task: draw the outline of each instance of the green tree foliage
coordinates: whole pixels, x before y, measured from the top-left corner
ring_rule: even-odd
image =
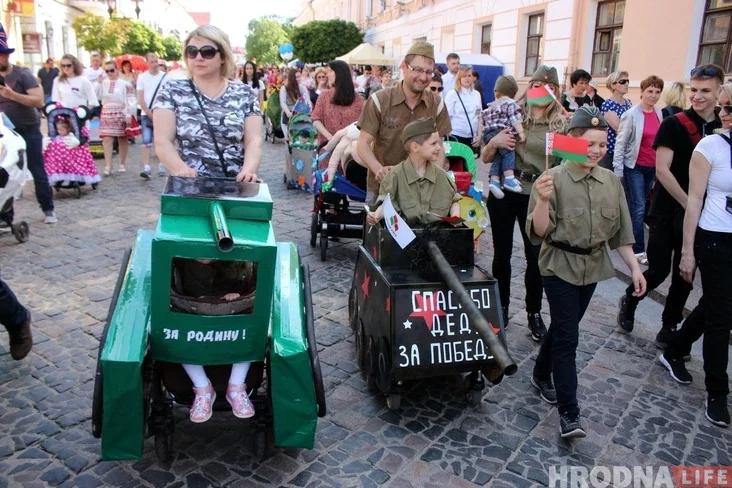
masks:
[[[180,41],[175,37],[171,35],[166,37],[162,39],[162,43],[164,48],[162,56],[165,60],[172,61],[177,61],[181,59],[182,54],[182,45]]]
[[[122,47],[122,51],[115,54],[135,54],[143,56],[149,52],[154,52],[162,56],[166,50],[162,36],[144,23],[127,19],[113,19],[111,23],[119,23],[125,25],[124,29],[128,32],[127,38]]]
[[[324,21],[313,21],[298,27],[293,28],[291,36],[295,57],[306,63],[328,62],[352,50],[363,42],[363,34],[354,23],[336,19]]]
[[[246,42],[246,47],[248,58],[256,58],[258,63],[274,64],[278,64],[282,62],[278,50],[279,45],[289,42],[284,27],[280,21],[264,17],[250,22],[250,30]]]
[[[128,23],[119,21],[111,21],[101,16],[95,15],[90,12],[78,17],[74,20],[72,25],[78,42],[82,47],[88,51],[95,51],[100,52],[103,56],[120,54],[127,39],[128,33],[130,26]]]

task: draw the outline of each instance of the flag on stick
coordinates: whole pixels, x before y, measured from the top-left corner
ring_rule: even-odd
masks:
[[[588,140],[579,138],[572,137],[554,133],[547,133],[546,138],[546,154],[577,162],[583,162],[587,161],[588,147]]]
[[[547,103],[553,101],[551,100],[556,100],[556,97],[551,89],[548,84],[543,86],[535,88],[529,88],[527,92],[527,105],[533,105]]]
[[[406,248],[416,237],[412,230],[400,216],[399,216],[394,208],[389,195],[388,194],[383,203],[384,217],[386,226],[392,236],[402,249]]]

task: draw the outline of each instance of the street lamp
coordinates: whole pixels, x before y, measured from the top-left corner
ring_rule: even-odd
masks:
[[[135,6],[135,11],[138,21],[141,11],[139,4],[143,2],[143,0],[134,0],[135,2],[136,8]]]
[[[107,10],[111,19],[117,7],[117,1],[115,0],[107,0],[108,8]]]

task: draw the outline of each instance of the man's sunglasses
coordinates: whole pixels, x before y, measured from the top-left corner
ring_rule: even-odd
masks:
[[[209,60],[215,57],[216,53],[220,52],[219,49],[209,45],[208,45],[200,48],[200,49],[194,46],[187,46],[185,50],[186,57],[189,59],[195,59],[200,52],[202,58]]]
[[[630,83],[628,79],[621,79],[616,82],[617,83],[623,85]]]
[[[441,86],[439,87],[431,86],[428,88],[434,92],[442,92],[444,89],[445,88]]]
[[[690,76],[693,77],[701,75],[702,76],[712,77],[716,77],[722,75],[721,71],[717,68],[709,66],[705,67],[699,67],[695,68],[690,71]]]
[[[112,73],[116,72],[116,69],[105,69],[105,72],[108,73]]]
[[[72,64],[66,64],[62,63],[61,66],[63,68],[68,68],[72,67]]]

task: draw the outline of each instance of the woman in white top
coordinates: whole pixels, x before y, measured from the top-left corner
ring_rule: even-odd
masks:
[[[684,222],[682,256],[680,267],[681,276],[691,284],[697,265],[701,276],[703,296],[693,314],[703,313],[707,320],[686,320],[680,331],[673,335],[664,354],[660,359],[677,381],[691,383],[691,376],[683,365],[683,356],[689,353],[692,343],[703,335],[703,352],[706,392],[706,418],[716,425],[725,427],[730,425],[730,416],[727,406],[729,388],[727,371],[729,346],[730,323],[732,319],[732,142],[729,137],[732,126],[732,106],[724,105],[719,115],[724,127],[723,133],[706,137],[699,142],[693,153],[689,169],[690,181]]]
[[[458,142],[468,145],[477,156],[480,145],[482,130],[482,117],[480,117],[482,106],[480,95],[473,87],[472,67],[463,67],[457,74],[454,87],[445,87],[449,90],[445,98],[445,102],[452,126],[452,135]]]
[[[280,104],[282,111],[282,118],[281,122],[282,128],[286,141],[289,141],[288,125],[289,121],[293,114],[292,112],[295,105],[298,101],[302,101],[312,108],[311,102],[307,90],[300,82],[301,75],[295,68],[291,68],[288,72],[287,81],[280,89]]]
[[[85,106],[90,109],[99,106],[99,102],[92,83],[86,77],[82,76],[84,70],[82,65],[75,56],[68,54],[64,54],[60,60],[61,71],[58,77],[54,79],[52,91],[52,100],[61,104],[65,107],[71,108],[81,106]]]
[[[245,84],[249,85],[257,96],[258,98],[260,108],[263,106],[265,90],[266,89],[264,83],[260,78],[255,65],[252,61],[247,61],[244,66],[241,81]]]
[[[99,133],[103,140],[105,163],[104,175],[109,175],[112,167],[113,141],[116,137],[119,145],[119,163],[118,172],[125,172],[125,165],[128,152],[128,139],[125,133],[129,121],[136,111],[136,105],[135,90],[132,85],[120,78],[116,63],[112,61],[107,61],[104,66],[106,77],[101,86],[102,108]]]

